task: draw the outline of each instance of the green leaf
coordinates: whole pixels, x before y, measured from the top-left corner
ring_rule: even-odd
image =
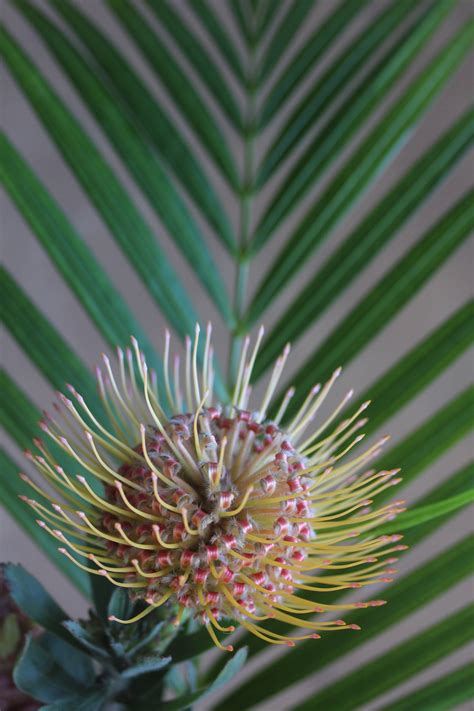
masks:
[[[348,27],[351,21],[362,9],[368,0],[358,0],[358,2],[348,2],[344,0],[338,4],[334,11],[309,38],[283,71],[276,81],[264,103],[260,117],[259,130],[264,129],[270,121],[278,115],[278,111],[289,98],[292,92],[296,90],[305,76],[330,47]]]
[[[55,635],[46,632],[35,638],[28,636],[25,647],[15,667],[13,675],[16,686],[26,693],[43,702],[53,702],[70,696],[75,693],[79,695],[84,690],[91,686],[94,680],[94,671],[89,658],[75,649]]]
[[[304,137],[307,131],[311,128],[349,82],[353,81],[360,69],[364,67],[369,59],[381,46],[386,45],[399,26],[413,10],[413,3],[408,0],[399,0],[377,15],[371,24],[363,28],[350,45],[343,50],[309,89],[298,103],[273,141],[264,157],[257,181],[261,187],[275,172],[284,160],[290,157],[296,146]]]
[[[163,669],[171,663],[171,657],[150,657],[142,660],[138,663],[128,668],[121,672],[120,676],[125,679],[130,679],[149,673],[156,672]]]
[[[197,224],[165,171],[126,113],[118,110],[118,105],[97,74],[60,31],[34,6],[27,0],[23,0],[15,5],[38,32],[49,49],[66,72],[82,98],[100,124],[107,127],[106,135],[115,148],[149,200],[151,205],[162,221],[226,320],[232,323],[232,316],[226,292],[211,254],[207,248]]]
[[[279,354],[287,342],[295,342],[334,301],[388,244],[398,233],[405,223],[448,175],[465,153],[474,136],[474,111],[468,111],[420,158],[356,227],[316,273],[283,313],[262,346],[255,368],[256,379]]]
[[[248,47],[252,47],[254,44],[254,38],[252,24],[252,19],[249,6],[244,0],[228,0],[228,4],[238,27],[243,38]]]
[[[90,588],[88,576],[76,566],[71,566],[65,557],[58,552],[54,539],[48,534],[38,527],[29,507],[19,500],[19,496],[31,496],[31,488],[19,478],[18,474],[20,467],[7,454],[0,450],[0,506],[4,507],[16,522],[30,537],[34,543],[56,566],[84,596],[90,597]]]
[[[187,7],[197,16],[229,67],[234,74],[242,83],[245,82],[245,75],[239,55],[233,42],[225,28],[222,24],[213,8],[209,6],[207,0],[188,0]]]
[[[467,390],[457,397],[401,442],[390,450],[382,459],[377,461],[377,469],[382,470],[398,467],[402,469],[405,484],[411,482],[445,451],[473,429],[473,422],[466,418],[466,412],[473,406],[474,388]],[[468,466],[457,472],[419,501],[419,505],[427,505],[438,502],[449,496],[470,488],[472,479],[472,467]],[[425,539],[439,524],[435,521],[430,521],[407,531],[403,540],[411,547]],[[247,633],[240,638],[240,642],[248,646],[250,655],[254,655],[269,645],[253,635]],[[284,623],[275,623],[272,629],[279,633],[288,634],[292,627]],[[388,489],[377,496],[379,504],[392,497],[392,491]],[[325,595],[325,601],[330,603],[338,601],[344,594],[336,593]],[[306,591],[303,597],[318,600],[318,594],[309,595]],[[450,517],[452,513],[446,515],[442,522]]]
[[[176,62],[164,44],[145,19],[128,0],[107,0],[108,5],[142,53],[179,108],[182,114],[204,146],[212,159],[233,188],[238,187],[238,177],[236,167],[225,138],[203,100],[197,92],[192,82]]]
[[[147,4],[155,14],[160,23],[167,28],[170,35],[179,47],[201,79],[205,83],[227,117],[237,130],[242,129],[242,121],[241,112],[228,84],[220,71],[219,66],[210,56],[204,46],[199,42],[195,33],[191,31],[175,10],[174,5],[167,0],[146,0]]]
[[[336,708],[341,711],[349,711],[362,706],[394,687],[403,683],[414,675],[460,647],[471,639],[471,632],[474,621],[474,606],[471,605],[457,611],[426,630],[407,639],[385,654],[377,656],[374,660],[355,670],[330,686],[295,707],[296,711],[311,711],[317,708]]]
[[[425,506],[418,506],[403,513],[394,521],[386,524],[374,530],[373,535],[380,535],[402,531],[420,525],[446,515],[468,505],[474,501],[474,488],[468,491],[446,499],[437,503]]]
[[[72,636],[63,628],[63,622],[69,619],[67,615],[35,577],[28,573],[23,566],[7,563],[4,567],[4,572],[11,597],[22,612],[42,627],[70,643]]]
[[[134,120],[138,131],[142,131],[163,160],[167,163],[209,223],[227,248],[232,251],[235,241],[232,229],[217,195],[207,176],[195,156],[191,147],[176,127],[175,123],[152,95],[138,73],[133,70],[131,65],[117,49],[97,27],[68,0],[50,0],[58,12],[85,45],[104,74],[117,97]],[[168,18],[164,3],[160,4],[163,22]],[[211,77],[216,77],[215,67]],[[191,39],[187,37],[187,44],[191,44]]]
[[[429,684],[406,695],[392,703],[380,707],[380,711],[411,711],[415,709],[419,711],[449,711],[472,699],[472,681],[474,677],[474,665],[470,663],[441,677],[431,680]]]
[[[63,622],[64,628],[78,641],[79,645],[85,649],[92,656],[102,661],[106,661],[110,662],[110,656],[106,650],[93,642],[90,638],[86,630],[79,621],[73,620],[67,620]]]
[[[0,34],[2,54],[10,71],[22,89],[64,157],[123,251],[174,328],[183,336],[192,332],[196,319],[193,307],[186,295],[175,272],[163,251],[159,246],[151,229],[144,220],[125,190],[83,129],[8,32],[2,27]]]
[[[465,56],[472,41],[474,21],[465,24],[459,33],[448,42],[424,70],[410,84],[400,97],[351,155],[301,221],[271,265],[253,301],[250,311],[253,320],[259,317],[275,296],[305,263],[312,252],[329,234],[367,187],[387,166],[404,144],[427,109]]]
[[[310,12],[315,6],[315,0],[293,0],[285,13],[279,22],[276,29],[260,63],[259,71],[257,79],[258,84],[263,85],[269,74],[274,71],[277,65],[284,55],[283,49],[291,46],[291,42]],[[277,7],[279,3],[270,3]]]
[[[242,668],[247,658],[247,649],[244,647],[237,651],[225,665],[214,680],[210,685],[172,701],[164,703],[162,708],[167,711],[179,711],[187,708],[196,701],[203,698],[216,691],[230,681]]]
[[[128,345],[131,333],[137,338],[151,366],[156,367],[159,377],[162,373],[157,367],[159,362],[147,337],[100,265],[59,206],[46,190],[27,164],[6,137],[0,134],[0,179],[23,217],[28,223],[56,267],[78,298],[84,308],[96,325],[99,331],[111,346]]]
[[[280,4],[271,0],[255,0],[254,4],[255,8],[254,12],[255,16],[255,40],[257,45],[263,39],[273,22],[275,16],[278,12]]]
[[[471,559],[474,552],[472,537],[468,536],[450,548],[389,587],[386,594],[388,604],[378,611],[371,608],[357,610],[345,617],[351,622],[359,625],[363,628],[355,634],[349,633],[342,634],[330,633],[318,640],[303,641],[284,655],[256,673],[239,686],[238,690],[232,693],[220,702],[215,708],[230,711],[251,707],[266,698],[269,688],[275,694],[305,677],[318,671],[364,642],[385,630],[426,604],[471,573]],[[321,706],[311,708],[340,708],[336,705]]]
[[[415,246],[386,273],[369,292],[349,313],[328,336],[323,343],[302,366],[292,380],[297,392],[289,409],[293,413],[314,383],[325,379],[342,363],[347,365],[401,309],[442,265],[469,235],[474,224],[474,191],[466,194],[417,242]]]

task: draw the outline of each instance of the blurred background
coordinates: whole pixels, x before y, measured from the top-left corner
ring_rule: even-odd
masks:
[[[1,79],[2,122],[6,133],[50,191],[94,253],[159,351],[163,346],[164,319],[71,173],[9,73],[3,68]],[[403,355],[472,296],[473,244],[465,243],[399,313],[344,370],[338,394],[353,386],[359,394]],[[1,223],[4,262],[12,274],[84,362],[93,368],[101,352],[109,349],[9,199],[2,194]],[[107,127],[98,125],[32,28],[6,0],[1,1],[1,18],[19,43],[25,48],[100,148],[151,225],[188,290],[202,321],[213,320],[218,357],[226,363],[230,339],[212,303],[203,292],[193,273],[105,137]],[[412,137],[366,195],[332,233],[330,238],[310,256],[296,284],[292,282],[267,312],[265,321],[270,327],[285,306],[367,212],[472,102],[474,77],[472,56],[461,65],[415,130]],[[472,184],[473,172],[472,154],[464,157],[391,241],[296,344],[288,365],[290,375],[371,287]],[[167,108],[211,177],[235,225],[238,218],[236,204],[230,191],[144,59],[102,0],[76,0],[76,5],[114,41],[147,84],[153,95]],[[20,562],[42,581],[71,615],[82,615],[87,603],[2,509],[0,528],[1,559]],[[467,386],[473,375],[472,353],[467,352],[383,427],[396,443]],[[466,581],[357,650],[358,661],[371,659],[388,647],[462,605],[472,594],[472,587]],[[379,110],[336,161],[322,183],[317,184],[255,260],[249,277],[247,301],[293,226],[297,224],[340,165],[383,112]],[[302,82],[258,146],[261,156],[307,89],[338,53],[387,2],[376,0],[362,10],[346,32]],[[18,382],[40,409],[48,407],[53,397],[52,389],[7,332],[2,337],[2,361],[9,374]],[[464,439],[446,452],[430,469],[403,490],[403,497],[411,503],[473,457],[472,440]],[[411,80],[445,42],[473,15],[473,2],[458,0],[452,13],[391,94],[385,107],[392,104]],[[462,512],[441,528],[412,553],[408,552],[399,565],[405,574],[435,550],[440,552],[466,533],[471,524],[468,512]],[[283,67],[334,7],[334,0],[315,1],[291,48],[282,47]],[[174,0],[173,6],[204,42],[238,97],[241,89],[184,0]],[[201,226],[228,286],[234,281],[234,266],[219,242],[215,240],[184,192],[183,196]],[[459,664],[472,650],[461,649],[388,696],[385,701]],[[295,700],[318,687],[318,674],[258,709],[291,709]],[[137,3],[157,33],[167,42],[199,85],[199,79],[144,3]],[[352,668],[351,654],[323,671],[325,683]],[[240,139],[226,122],[222,122],[229,143],[239,164],[243,160]],[[232,32],[232,19],[225,3],[213,0],[213,8]],[[279,182],[279,177],[268,184],[255,208],[259,215]],[[299,146],[292,160],[302,156],[311,138],[311,131]],[[285,0],[275,0],[279,6],[277,16],[282,16],[289,6]],[[6,436],[6,451],[18,455],[16,445]],[[48,3],[36,2],[47,13],[53,14]],[[278,648],[264,654],[279,656]],[[212,106],[214,99],[203,90]]]

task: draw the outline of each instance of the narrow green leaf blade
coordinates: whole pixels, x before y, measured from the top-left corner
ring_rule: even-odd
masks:
[[[106,135],[122,158],[165,226],[226,320],[232,323],[232,314],[226,290],[220,278],[218,270],[195,221],[174,185],[159,162],[126,113],[120,111],[117,104],[95,71],[67,40],[65,35],[34,6],[27,0],[15,4],[36,30],[67,74],[83,100],[101,125],[107,126]],[[170,281],[170,274],[165,278]]]
[[[260,316],[271,301],[303,265],[315,248],[323,241],[380,172],[386,168],[405,142],[431,103],[464,58],[472,43],[474,26],[473,21],[466,24],[458,34],[448,42],[424,70],[418,75],[345,163],[301,221],[270,267],[254,299],[250,310],[252,321]]]
[[[293,384],[296,388],[296,393],[290,404],[293,412],[313,384],[324,379],[342,363],[347,365],[412,297],[462,243],[469,235],[474,225],[474,191],[465,194],[419,241],[369,292],[350,312],[330,334],[324,342],[306,362],[293,379]]]
[[[312,711],[316,708],[336,708],[342,711],[350,711],[366,704],[383,693],[404,682],[420,671],[467,643],[471,637],[471,632],[474,621],[474,606],[470,605],[442,620],[423,632],[409,638],[385,654],[357,669],[329,687],[295,707],[297,711]]]
[[[101,333],[112,347],[129,345],[130,335],[136,336],[151,366],[156,368],[160,376],[159,362],[147,337],[89,248],[75,230],[64,213],[8,139],[0,133],[0,179],[8,193],[57,268]]]
[[[90,598],[90,586],[88,576],[76,566],[71,566],[65,557],[58,552],[54,539],[38,527],[29,507],[19,500],[19,496],[31,496],[31,489],[19,477],[20,466],[0,449],[0,504],[13,518],[16,522],[34,542],[37,547],[44,553],[81,593]]]
[[[293,91],[297,89],[300,83],[307,73],[346,29],[354,17],[369,0],[360,0],[356,2],[347,2],[343,0],[329,17],[310,37],[277,79],[266,100],[260,116],[259,130],[263,130],[272,119],[277,115],[278,111],[287,100]]]
[[[372,608],[358,610],[350,615],[350,622],[360,625],[362,629],[355,634],[328,634],[316,642],[312,640],[301,642],[293,649],[255,674],[238,687],[239,689],[222,700],[216,708],[220,710],[234,711],[255,705],[266,697],[268,688],[275,694],[310,674],[314,673],[358,646],[368,639],[373,637],[437,597],[471,573],[470,559],[474,551],[472,537],[468,536],[464,539],[388,588],[387,593],[388,604],[377,612]],[[340,708],[336,706],[323,706],[319,708]]]
[[[196,33],[192,32],[176,11],[173,4],[167,0],[146,0],[147,4],[154,13],[159,21],[168,31],[170,35],[177,44],[214,97],[227,117],[235,128],[240,131],[242,127],[242,119],[240,109],[228,83],[223,76],[218,65],[213,61],[205,48],[197,38]]]
[[[419,711],[449,711],[472,699],[473,693],[474,665],[470,663],[439,678],[432,680],[429,684],[406,695],[392,703],[381,707],[379,711],[411,711],[415,708]]]
[[[226,141],[216,121],[210,113],[206,105],[190,80],[176,62],[160,39],[143,17],[128,0],[107,0],[107,4],[132,38],[179,108],[182,114],[204,146],[212,159],[233,188],[239,186],[236,166]]]
[[[4,307],[4,320],[6,327],[38,368],[55,388],[62,390],[67,382],[72,382],[77,389],[98,411],[102,413],[102,406],[96,390],[94,378],[78,357],[66,343],[54,328],[41,313],[7,271],[1,267],[0,271],[2,300]]]
[[[287,11],[281,19],[260,63],[260,69],[257,81],[258,84],[262,85],[277,65],[284,55],[284,50],[290,46],[295,36],[309,13],[315,6],[315,0],[293,0],[289,6]],[[271,3],[276,7],[279,3]]]
[[[220,239],[229,251],[234,248],[234,234],[221,203],[208,177],[194,154],[193,150],[162,106],[157,102],[139,75],[116,47],[108,39],[77,7],[67,0],[50,0],[58,12],[78,36],[106,76],[117,97],[135,121],[138,130],[143,132],[160,156],[169,166]],[[160,3],[163,23],[168,16],[168,7]],[[186,37],[186,46],[191,48],[191,39]],[[217,76],[215,70],[211,76]],[[200,67],[204,60],[199,60]]]
[[[382,46],[388,42],[398,27],[414,9],[413,4],[410,0],[398,0],[379,13],[369,26],[364,27],[350,45],[340,53],[323,74],[309,89],[287,119],[270,146],[263,160],[257,181],[259,186],[263,185],[286,159],[292,156],[292,152],[308,131],[328,108],[345,86],[355,78],[367,62],[368,58]]]
[[[393,46],[390,46],[367,76],[363,77],[333,115],[326,120],[300,158],[290,170],[270,202],[255,231],[255,247],[260,248],[273,234],[281,223],[295,208],[306,193],[333,163],[344,147],[384,100],[395,84],[400,79],[443,21],[452,5],[454,0],[443,0],[428,7],[422,17],[418,17],[403,33]],[[262,173],[262,181],[266,177]]]
[[[403,406],[420,392],[472,345],[474,338],[472,330],[472,320],[474,316],[474,302],[470,300],[403,357],[388,371],[381,376],[358,400],[361,405],[366,399],[371,399],[370,417],[366,431],[373,432],[391,417],[397,413]],[[404,388],[399,387],[400,382],[404,382]]]
[[[374,535],[382,535],[392,533],[401,532],[436,519],[466,506],[474,501],[474,488],[470,490],[446,499],[437,503],[424,506],[418,506],[405,512],[398,516],[396,521],[388,523],[374,530]]]
[[[237,50],[232,40],[220,21],[216,13],[206,0],[188,0],[187,6],[199,19],[229,67],[236,77],[241,83],[245,83],[245,73],[243,69],[242,62]]]
[[[2,27],[0,34],[2,54],[10,71],[22,89],[76,177],[80,182],[119,245],[174,328],[182,335],[193,331],[196,318],[192,304],[186,295],[175,272],[163,251],[159,246],[151,229],[144,220],[124,188],[80,125],[38,71],[9,33]],[[87,161],[82,159],[87,154]]]
[[[397,234],[404,224],[454,168],[472,142],[474,135],[474,110],[465,113],[410,169],[355,228],[318,271],[285,311],[263,344],[255,365],[255,379],[278,357],[286,342],[295,342],[369,264],[377,255]]]

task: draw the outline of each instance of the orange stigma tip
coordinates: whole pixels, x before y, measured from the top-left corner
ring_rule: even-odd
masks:
[[[228,652],[232,652],[234,651],[234,647],[231,645],[227,645],[225,648]]]
[[[320,635],[315,633],[316,634],[312,634],[311,637],[313,639],[320,639],[321,637]]]
[[[109,621],[115,621],[116,619],[117,618],[113,615],[109,615],[108,618]]]
[[[66,554],[66,549],[64,548],[58,548],[58,551],[63,554]]]
[[[290,647],[295,647],[295,642],[291,640],[288,640],[286,643],[287,646]]]
[[[42,528],[44,528],[46,525],[44,521],[38,520],[35,522]]]
[[[350,629],[357,630],[361,630],[361,627],[359,625],[355,624],[351,624],[350,627]]]

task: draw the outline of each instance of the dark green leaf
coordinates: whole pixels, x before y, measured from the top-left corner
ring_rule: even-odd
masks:
[[[389,533],[401,532],[444,516],[449,513],[453,513],[466,506],[474,501],[474,488],[468,491],[443,500],[437,503],[425,506],[416,506],[398,516],[395,521],[386,524],[374,530],[373,535],[381,535]]]
[[[128,114],[120,111],[116,102],[94,70],[67,40],[65,36],[34,6],[27,0],[15,3],[17,7],[38,32],[61,66],[66,72],[79,93],[100,124],[107,127],[106,136],[110,140],[168,230],[224,317],[232,323],[232,316],[225,289],[211,255],[203,239],[197,224],[164,169],[150,150],[148,144],[137,131]],[[165,278],[170,281],[170,274]]]
[[[20,85],[60,151],[120,246],[173,326],[182,335],[192,332],[196,319],[193,307],[186,295],[174,270],[156,241],[155,236],[129,197],[124,188],[82,128],[6,30],[2,29],[0,34],[2,53],[11,72]],[[82,159],[87,154],[87,160]]]
[[[216,709],[231,711],[249,708],[265,698],[269,688],[275,694],[306,676],[323,668],[328,664],[342,656],[368,639],[373,637],[429,602],[470,574],[473,549],[473,539],[469,536],[464,539],[388,588],[387,593],[388,604],[377,611],[370,607],[355,611],[350,616],[350,622],[360,625],[362,629],[356,633],[329,633],[318,641],[312,640],[301,642],[287,653],[253,675],[234,692],[220,702]],[[320,706],[319,708],[338,708],[338,706]]]
[[[6,137],[0,134],[0,178],[10,196],[55,265],[75,294],[104,337],[111,346],[128,345],[131,333],[137,338],[151,366],[157,367],[158,361],[149,340],[89,248],[75,230],[59,206],[46,190],[27,164]]]
[[[26,615],[42,627],[69,642],[71,641],[70,634],[63,628],[63,622],[67,620],[68,616],[39,582],[39,581],[20,565],[8,563],[3,567],[10,594],[15,603],[22,611]]]
[[[252,47],[254,44],[254,37],[252,25],[252,18],[249,6],[246,0],[227,0],[237,25],[244,40],[248,47]]]
[[[119,99],[130,113],[139,131],[143,131],[158,153],[169,165],[198,208],[202,211],[209,224],[215,228],[216,234],[231,251],[235,245],[233,233],[218,197],[207,176],[197,160],[191,147],[176,127],[175,123],[152,95],[145,84],[126,59],[98,28],[68,0],[50,0],[57,10],[86,46],[102,71]],[[160,5],[163,23],[168,19],[168,9],[162,1]],[[213,67],[212,78],[216,77],[216,68]],[[191,44],[187,36],[187,47]],[[174,10],[170,8],[169,12],[174,14]],[[223,89],[220,96],[225,97]]]
[[[419,711],[449,711],[472,699],[472,686],[474,675],[474,665],[470,663],[441,677],[430,681],[428,685],[414,691],[392,703],[380,707],[380,711],[411,711],[415,709]]]
[[[277,79],[266,100],[261,113],[259,129],[263,129],[277,114],[282,105],[287,101],[291,93],[299,87],[301,80],[345,30],[355,15],[359,13],[368,0],[361,0],[347,2],[342,0],[330,16],[310,37]]]
[[[14,669],[14,681],[18,688],[43,702],[54,702],[81,692],[91,686],[94,680],[94,672],[90,659],[55,635],[45,632],[36,638],[28,637],[25,647]]]
[[[281,18],[261,61],[259,74],[257,79],[259,84],[263,84],[271,72],[273,72],[277,65],[284,55],[286,48],[291,46],[291,42],[310,12],[315,6],[317,0],[293,0],[288,8],[287,12]],[[277,7],[279,3],[270,3]]]
[[[256,0],[255,5],[255,37],[257,44],[264,37],[271,26],[274,18],[280,7],[280,3],[269,0]]]
[[[474,191],[464,195],[417,243],[399,262],[395,264],[329,335],[324,342],[303,365],[293,379],[293,383],[296,388],[296,394],[291,403],[291,412],[295,409],[315,382],[325,378],[342,363],[347,365],[414,295],[463,242],[469,235],[474,224]]]
[[[410,678],[419,672],[465,644],[471,639],[471,632],[474,621],[474,606],[467,606],[422,632],[409,638],[385,654],[377,656],[374,660],[355,670],[339,681],[295,707],[299,711],[312,711],[316,708],[336,708],[341,711],[351,711],[356,708],[363,707],[373,699]]]
[[[94,642],[90,637],[87,631],[78,620],[65,620],[63,625],[66,629],[90,655],[100,660],[106,660],[111,661],[108,653],[105,649],[94,643]]]
[[[303,96],[278,133],[264,157],[257,182],[260,187],[272,176],[283,161],[289,157],[297,144],[304,138],[308,129],[310,129],[348,83],[354,80],[360,70],[366,65],[368,58],[389,40],[398,27],[414,9],[411,0],[399,0],[380,12],[369,26],[364,27],[350,45],[343,50]]]
[[[468,149],[474,135],[474,111],[469,111],[460,118],[409,170],[350,234],[311,279],[282,315],[263,344],[255,368],[255,379],[259,376],[277,356],[288,341],[295,342],[370,263],[377,255],[398,233],[403,225],[431,194],[441,181],[445,179]]]
[[[306,261],[311,253],[327,236],[369,185],[390,162],[401,148],[431,103],[465,56],[472,43],[474,21],[466,24],[459,33],[448,42],[430,63],[413,81],[345,163],[301,221],[271,265],[253,301],[250,311],[252,320],[258,318],[273,299]]]
[[[29,536],[35,544],[43,552],[83,595],[90,598],[90,588],[88,576],[76,566],[71,566],[65,557],[58,552],[55,540],[48,534],[39,528],[32,513],[31,509],[20,500],[18,496],[31,496],[31,488],[19,478],[18,473],[21,468],[0,449],[0,506],[4,507],[18,524]]]
[[[167,0],[145,0],[158,18],[159,22],[165,26],[173,39],[179,46],[202,80],[206,84],[226,115],[237,130],[242,129],[242,121],[240,109],[232,93],[217,64],[212,60],[204,46],[199,42],[195,33],[191,31],[175,10],[172,3]]]
[[[242,63],[237,51],[232,40],[223,26],[213,8],[209,6],[207,0],[188,0],[188,6],[196,15],[203,25],[229,67],[237,78],[243,83],[245,80],[245,75],[242,67]]]
[[[128,0],[107,0],[107,4],[135,42],[142,53],[179,108],[182,114],[204,146],[211,157],[231,186],[235,188],[238,184],[237,170],[226,140],[204,102],[196,90],[192,82],[176,62],[156,33],[152,29],[150,25]]]

